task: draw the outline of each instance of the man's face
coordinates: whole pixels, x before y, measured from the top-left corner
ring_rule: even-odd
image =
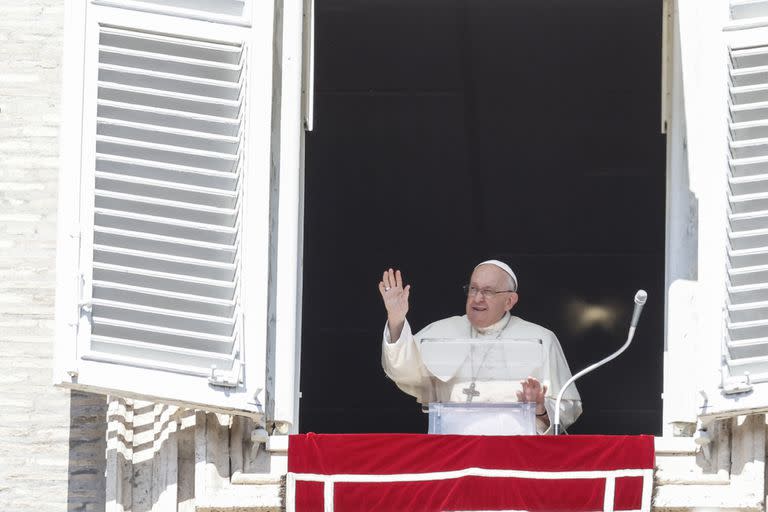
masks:
[[[471,293],[467,295],[466,308],[466,314],[471,324],[477,328],[485,328],[499,321],[506,311],[510,310],[516,303],[518,299],[517,293],[490,293],[486,296],[481,293]],[[507,274],[502,270],[494,265],[486,264],[476,268],[471,276],[469,285],[472,290],[485,290],[493,292],[511,290]]]

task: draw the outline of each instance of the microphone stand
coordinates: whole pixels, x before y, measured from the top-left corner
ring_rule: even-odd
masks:
[[[633,339],[642,308],[647,299],[647,293],[643,290],[639,290],[635,296],[635,307],[626,342],[619,350],[600,361],[584,369],[573,376],[567,381],[558,394],[555,404],[555,416],[553,426],[553,434],[558,435],[562,434],[563,430],[560,423],[560,405],[564,394],[568,387],[579,378],[595,369],[616,358],[627,349]]]

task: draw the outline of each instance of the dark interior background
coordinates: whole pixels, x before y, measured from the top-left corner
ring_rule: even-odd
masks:
[[[409,321],[416,330],[437,319],[464,312],[462,289],[474,264],[494,256],[513,266],[520,280],[520,301],[514,313],[556,331],[574,373],[623,345],[636,289],[647,288],[650,298],[633,345],[620,358],[577,382],[586,410],[571,433],[661,433],[665,208],[665,137],[659,131],[662,0],[316,0],[315,129],[306,139],[305,247],[300,428],[301,432],[426,432],[426,417],[414,399],[400,392],[381,370],[379,345],[386,315],[376,286],[384,268],[401,268],[412,287]]]

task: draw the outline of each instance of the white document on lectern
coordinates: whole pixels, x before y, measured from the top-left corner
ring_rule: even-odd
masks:
[[[431,375],[443,382],[447,382],[454,378],[467,382],[476,380],[491,381],[518,381],[531,376],[541,379],[543,360],[543,342],[539,339],[501,339],[423,338],[420,347],[422,362]]]

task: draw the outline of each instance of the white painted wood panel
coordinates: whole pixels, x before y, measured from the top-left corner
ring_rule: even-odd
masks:
[[[69,253],[60,299],[70,303],[59,322],[59,341],[67,347],[58,359],[57,381],[70,387],[261,417],[264,413],[267,277],[273,50],[273,6],[260,4],[258,20],[249,26],[227,25],[214,16],[206,22],[181,17],[173,1],[125,2],[115,0],[87,5],[82,79],[83,119],[68,128],[80,134],[81,158],[62,169],[62,178],[79,184],[76,194],[63,199],[74,202],[74,219],[66,219],[60,239],[77,238],[77,250]],[[185,6],[199,10],[251,9],[251,2],[191,2]],[[141,12],[135,4],[152,4],[164,12]]]

